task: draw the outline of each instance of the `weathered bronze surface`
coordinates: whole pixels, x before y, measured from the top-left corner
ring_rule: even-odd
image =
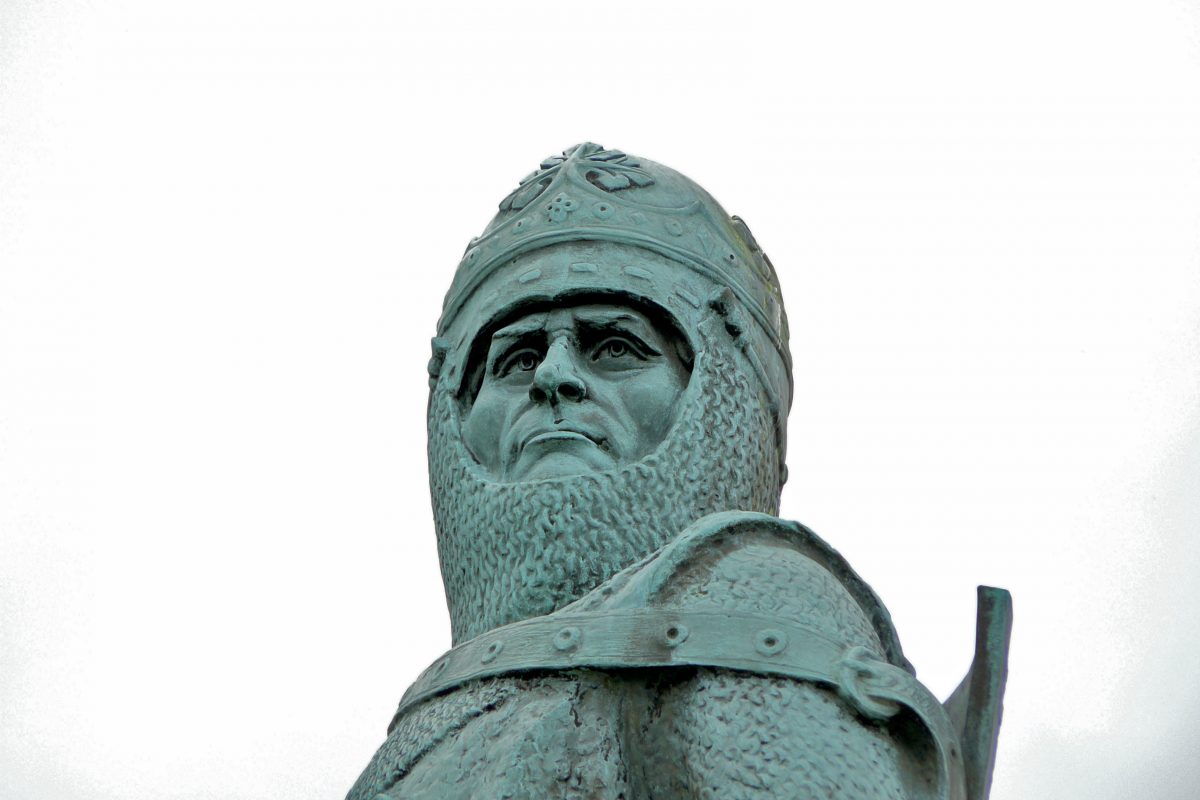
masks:
[[[545,161],[501,202],[499,214],[465,252],[447,296],[430,360],[429,457],[432,500],[454,644],[405,693],[384,742],[349,794],[351,800],[426,798],[873,798],[985,799],[988,795],[1005,679],[1012,602],[1004,590],[980,587],[976,654],[971,671],[944,705],[917,681],[883,604],[837,553],[808,529],[775,517],[784,480],[786,420],[792,389],[787,320],[775,271],[747,228],[691,180],[659,164],[585,142]]]

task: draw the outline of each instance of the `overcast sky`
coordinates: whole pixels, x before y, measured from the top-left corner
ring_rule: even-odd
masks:
[[[1200,276],[1200,11],[1193,2],[821,3],[611,3],[43,2],[8,0],[0,5],[0,793],[6,800],[342,797],[380,742],[401,692],[450,643],[426,485],[424,413],[429,340],[457,258],[506,195],[542,158],[584,139],[663,162],[694,178],[749,224],[779,270],[791,321],[796,383],[783,514],[810,525],[844,554],[889,605],[917,673],[943,699],[970,665],[977,583],[1010,588],[1017,615],[993,800],[1192,800],[1200,777]]]

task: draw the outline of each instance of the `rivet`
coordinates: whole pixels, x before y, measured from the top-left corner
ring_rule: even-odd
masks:
[[[498,655],[502,652],[504,646],[503,641],[498,640],[490,643],[481,657],[481,662],[486,664],[495,660]]]
[[[579,627],[569,626],[561,629],[556,633],[553,640],[555,648],[561,651],[570,651],[576,649],[579,645],[582,635]]]
[[[788,643],[786,635],[783,631],[771,628],[759,630],[755,636],[755,649],[761,654],[769,656],[776,655],[781,652],[786,648]]]
[[[676,220],[668,220],[665,224],[666,231],[674,236],[681,236],[683,233],[683,226]]]
[[[664,643],[669,647],[675,647],[682,643],[688,638],[689,632],[687,626],[680,623],[673,623],[668,627],[664,633]]]
[[[595,216],[601,219],[606,219],[612,216],[614,210],[612,205],[606,202],[599,202],[593,205],[592,209]]]

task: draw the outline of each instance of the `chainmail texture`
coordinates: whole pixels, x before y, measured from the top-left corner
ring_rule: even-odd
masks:
[[[660,548],[696,519],[721,510],[747,510],[777,515],[781,485],[781,460],[772,416],[763,393],[728,336],[702,326],[693,372],[677,420],[658,450],[637,462],[602,473],[521,483],[500,483],[486,476],[462,443],[460,428],[462,410],[449,381],[440,381],[431,398],[429,421],[430,481],[441,566],[455,644],[498,626],[552,612],[582,596],[624,568]]]

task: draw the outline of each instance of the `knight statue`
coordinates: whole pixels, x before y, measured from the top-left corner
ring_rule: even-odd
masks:
[[[428,798],[589,798],[600,800],[789,798],[985,800],[989,791],[1006,671],[1011,605],[1007,591],[980,586],[975,658],[963,683],[944,704],[917,681],[883,604],[837,552],[804,526],[776,518],[784,480],[786,423],[793,389],[786,317],[776,272],[741,218],[731,217],[698,184],[662,165],[586,142],[546,160],[500,202],[499,213],[465,251],[445,300],[429,367],[428,451],[433,511],[454,644],[405,692],[382,745],[349,793],[350,800],[424,800]]]

